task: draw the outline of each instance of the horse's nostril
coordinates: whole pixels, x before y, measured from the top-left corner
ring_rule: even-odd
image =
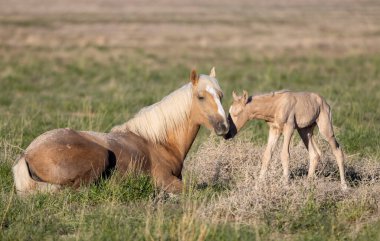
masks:
[[[229,128],[228,124],[223,123],[221,126],[221,129],[225,135],[229,130]]]
[[[226,123],[221,122],[217,122],[215,127],[215,131],[217,135],[225,135],[229,130],[228,125],[226,125]]]

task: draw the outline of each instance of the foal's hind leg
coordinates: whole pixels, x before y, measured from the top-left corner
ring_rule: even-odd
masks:
[[[332,122],[331,118],[331,114],[328,110],[328,112],[322,112],[320,115],[319,119],[317,120],[317,124],[322,135],[328,142],[336,159],[339,168],[341,185],[342,189],[344,190],[348,188],[345,180],[344,163],[344,156],[339,144],[336,140],[333,130]]]
[[[317,146],[313,137],[313,130],[315,125],[301,129],[298,129],[298,132],[303,142],[309,153],[309,158],[310,160],[308,174],[308,178],[310,178],[314,177],[315,171],[320,159],[321,152]]]

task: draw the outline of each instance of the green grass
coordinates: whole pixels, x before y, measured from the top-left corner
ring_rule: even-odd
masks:
[[[38,134],[50,129],[69,125],[77,129],[90,129],[107,132],[112,126],[123,122],[141,108],[157,101],[186,82],[191,68],[186,65],[196,61],[197,57],[168,63],[161,67],[161,58],[143,51],[121,54],[117,58],[106,55],[111,49],[87,49],[81,50],[66,50],[72,55],[71,51],[80,52],[73,58],[47,57],[50,49],[33,49],[15,54],[12,58],[0,60],[1,78],[0,110],[2,111],[2,131],[16,126],[24,128],[22,148],[26,147]],[[336,58],[317,56],[304,57],[294,56],[282,56],[274,58],[260,57],[251,57],[237,51],[231,51],[236,58],[215,64],[213,55],[197,61],[200,73],[207,73],[212,63],[217,66],[217,74],[225,94],[224,106],[227,108],[231,100],[231,90],[241,91],[246,88],[250,93],[267,92],[284,88],[299,91],[314,91],[324,96],[332,107],[334,124],[337,128],[338,137],[347,152],[379,156],[380,144],[380,110],[378,106],[380,98],[380,56],[375,54],[370,56],[351,56]],[[266,124],[256,121],[248,125],[248,133],[255,140],[265,141],[267,129]],[[220,53],[216,51],[215,55],[225,60],[230,53],[226,51]],[[29,128],[25,128],[25,123],[16,125],[15,121],[20,122],[24,117],[29,123]],[[149,62],[155,67],[143,66],[139,63]],[[229,61],[236,62],[231,69]]]
[[[175,198],[164,197],[154,189],[147,177],[112,178],[78,190],[65,189],[59,194],[40,194],[24,199],[14,196],[11,167],[15,159],[35,137],[48,130],[61,127],[69,127],[80,130],[109,131],[113,125],[122,123],[144,106],[152,104],[187,82],[191,67],[196,64],[200,73],[207,73],[212,66],[216,66],[217,76],[225,93],[224,105],[227,110],[230,103],[232,90],[241,91],[245,89],[252,93],[266,92],[285,88],[300,91],[304,90],[318,92],[326,98],[332,107],[334,124],[338,139],[348,155],[356,154],[360,157],[374,157],[377,161],[380,156],[380,54],[335,57],[319,55],[296,56],[290,54],[273,57],[252,56],[241,50],[215,50],[208,55],[194,53],[173,60],[154,51],[144,51],[140,49],[102,48],[93,47],[60,49],[57,53],[48,48],[9,49],[3,45],[0,50],[5,57],[0,58],[0,188],[0,240],[78,239],[85,240],[145,240],[149,239],[176,240],[232,240],[277,239],[281,237],[298,240],[379,239],[379,221],[369,222],[353,235],[349,226],[358,223],[369,212],[377,212],[372,203],[316,203],[311,194],[304,207],[295,214],[285,208],[269,211],[258,225],[246,224],[227,219],[221,222],[196,218],[196,206],[211,201],[226,192],[229,188],[220,187],[196,188],[192,181],[187,182],[188,191]],[[267,126],[264,122],[254,121],[249,124],[240,135],[250,138],[253,143],[264,144],[267,136]],[[210,132],[202,130],[192,150],[191,155]]]

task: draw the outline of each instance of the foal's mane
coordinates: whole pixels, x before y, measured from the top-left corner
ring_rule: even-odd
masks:
[[[252,98],[254,98],[259,97],[257,98],[264,97],[270,97],[276,95],[285,93],[290,92],[292,91],[290,90],[285,89],[283,90],[273,91],[268,93],[253,95]]]
[[[148,106],[142,109],[131,119],[127,122],[119,126],[116,126],[110,131],[115,132],[123,132],[130,131],[147,139],[155,143],[164,143],[167,139],[169,130],[175,130],[184,125],[186,120],[189,118],[192,101],[192,85],[189,83],[171,93],[160,101],[150,106]]]

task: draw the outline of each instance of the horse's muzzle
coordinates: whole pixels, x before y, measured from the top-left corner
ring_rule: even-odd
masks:
[[[228,118],[229,129],[228,132],[222,137],[227,140],[232,138],[237,134],[237,130],[236,126],[231,117],[229,113]]]
[[[217,135],[221,136],[227,134],[229,132],[229,128],[228,123],[218,122],[216,126],[214,126],[215,132]]]
[[[229,129],[229,127],[228,120],[227,122],[224,118],[209,116],[209,121],[211,124],[213,128],[215,133],[219,136],[222,136],[228,133]]]

